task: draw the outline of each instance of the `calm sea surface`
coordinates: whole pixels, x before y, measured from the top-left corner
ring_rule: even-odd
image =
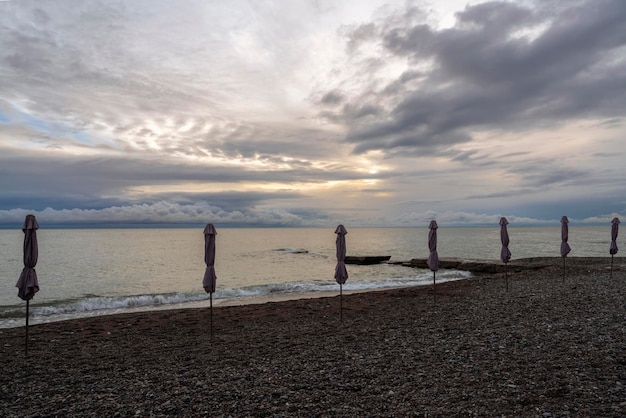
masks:
[[[204,270],[204,239],[202,229],[85,229],[52,230],[40,229],[38,233],[39,257],[36,268],[41,289],[31,301],[31,324],[81,317],[163,307],[208,306],[208,296],[201,287]],[[309,228],[243,229],[218,229],[216,254],[217,290],[213,297],[215,306],[227,301],[275,295],[326,292],[338,292],[339,288],[333,278],[336,261],[334,229]],[[428,257],[428,228],[349,228],[346,239],[348,255],[391,255],[393,262]],[[24,234],[18,230],[0,230],[0,328],[24,325],[25,302],[18,299],[15,285],[23,267],[22,250]],[[440,258],[451,257],[471,259],[498,259],[501,247],[498,227],[438,228],[438,251]],[[408,286],[433,283],[431,271],[392,265],[382,264],[371,266],[348,265],[349,278],[344,287],[346,291]],[[559,256],[560,242],[560,227],[509,227],[513,259],[540,256]],[[570,227],[571,256],[609,256],[610,227]],[[467,272],[443,270],[437,273],[437,282],[470,277]],[[622,248],[623,239],[617,242]]]

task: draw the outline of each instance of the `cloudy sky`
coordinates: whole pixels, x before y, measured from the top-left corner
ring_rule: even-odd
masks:
[[[311,226],[424,225],[433,217],[441,224],[496,224],[499,216],[507,216],[512,224],[557,224],[562,214],[579,223],[607,223],[626,212],[626,0],[518,1],[412,0],[125,0],[0,0],[0,225],[20,225],[27,213],[34,213],[42,224],[126,223]]]

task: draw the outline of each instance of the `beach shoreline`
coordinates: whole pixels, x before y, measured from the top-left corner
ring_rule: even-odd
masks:
[[[205,298],[200,300],[131,307],[90,310],[79,312],[59,313],[44,315],[35,315],[34,311],[39,307],[36,303],[31,303],[31,314],[29,322],[31,326],[40,325],[63,321],[85,319],[113,315],[117,315],[156,311],[206,308],[210,306],[209,296],[207,293]],[[258,295],[223,298],[213,297],[213,307],[236,306],[303,299],[311,299],[337,296],[340,290],[337,284],[336,289],[324,291],[290,292],[281,292]],[[0,330],[23,327],[25,323],[25,311],[20,316],[12,318],[9,322],[5,317],[4,321],[0,321]],[[343,289],[343,295],[358,293],[374,292],[407,287],[412,287],[411,285],[361,289]],[[464,280],[469,277],[460,277],[458,278],[439,278],[437,283],[444,283],[449,281]],[[430,286],[429,282],[415,286]]]
[[[30,310],[31,314],[29,322],[34,325],[77,319],[151,311],[201,308],[209,307],[209,295],[202,293],[205,297],[201,299],[196,297],[192,300],[181,302],[169,302],[163,303],[161,299],[158,304],[140,304],[133,306],[134,302],[126,303],[119,303],[123,306],[100,309],[83,309],[85,306],[77,306],[81,309],[73,312],[71,308],[66,312],[38,314],[38,310],[47,307],[45,303],[41,305],[37,296],[31,303]],[[437,276],[437,283],[442,283],[453,280],[464,280],[472,276],[455,277],[443,272],[454,271],[461,271],[469,274],[502,273],[509,270],[514,271],[541,268],[561,263],[561,259],[553,257],[514,258],[507,266],[497,260],[485,259],[457,258],[440,258],[440,270]],[[213,299],[213,306],[235,306],[249,304],[259,304],[299,299],[306,299],[335,296],[339,291],[339,286],[330,286],[331,290],[280,292],[246,296],[225,297],[214,294]],[[430,278],[417,285],[405,284],[376,288],[363,288],[353,289],[352,284],[360,282],[349,280],[343,290],[343,294],[359,293],[416,286],[429,286],[433,283]],[[25,312],[21,307],[19,315],[10,317],[6,316],[0,321],[0,329],[23,327],[25,322]],[[416,258],[411,260],[401,261],[397,260],[382,264],[401,265],[406,267],[408,273],[413,268],[429,270],[426,264],[427,259]],[[610,259],[602,257],[568,257],[568,264],[601,264],[606,261],[607,269],[610,264]],[[615,269],[626,268],[626,258],[615,257]],[[129,299],[145,297],[159,299],[160,295],[129,295]]]
[[[169,415],[218,416],[620,416],[626,415],[626,276],[621,262],[616,265],[611,279],[605,259],[571,260],[563,277],[559,257],[546,266],[532,269],[512,268],[508,271],[509,291],[502,273],[477,275],[473,278],[438,284],[435,292],[428,286],[343,294],[343,322],[339,318],[339,296],[306,298],[233,306],[214,306],[211,333],[208,307],[140,312],[48,323],[30,327],[28,360],[24,358],[24,328],[0,329],[2,416],[82,415],[157,416]]]

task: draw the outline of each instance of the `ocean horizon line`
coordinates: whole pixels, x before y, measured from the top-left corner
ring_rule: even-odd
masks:
[[[39,221],[40,229],[53,229],[57,230],[64,229],[189,229],[204,228],[208,222],[200,224],[182,223],[94,223],[87,224],[69,223],[47,223]],[[330,224],[325,226],[315,225],[278,225],[256,224],[225,224],[213,223],[217,228],[232,229],[287,229],[291,228],[312,229],[330,229],[335,228],[338,224]],[[429,221],[422,224],[402,225],[351,225],[347,223],[342,223],[349,228],[427,228]],[[451,223],[449,224],[441,223],[437,226],[440,228],[464,228],[499,227],[498,222],[492,223],[479,223],[467,224]],[[538,222],[536,223],[512,223],[508,225],[509,228],[530,227],[560,227],[560,223]],[[0,230],[22,229],[23,221],[12,223],[0,223]],[[607,222],[584,222],[586,223],[573,224],[579,226],[606,226]]]

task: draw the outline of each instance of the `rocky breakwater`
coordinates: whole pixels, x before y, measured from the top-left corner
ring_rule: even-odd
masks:
[[[511,261],[508,265],[495,260],[475,260],[448,258],[439,260],[439,265],[440,269],[453,269],[467,271],[474,273],[504,273],[506,268],[510,272],[518,272],[524,270],[531,270],[544,268],[555,264],[555,258],[551,257],[549,258],[530,258]],[[428,269],[427,258],[415,258],[408,261],[395,262],[392,264],[397,264],[409,267]]]

